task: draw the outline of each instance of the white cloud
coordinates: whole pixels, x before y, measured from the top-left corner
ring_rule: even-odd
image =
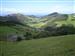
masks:
[[[72,6],[72,8],[68,6],[69,7],[58,5],[54,5],[56,6],[48,6],[44,7],[44,5],[42,8],[38,7],[33,7],[29,6],[31,7],[19,8],[15,9],[17,8],[1,8],[0,10],[3,14],[3,12],[8,13],[17,13],[30,14],[41,14],[46,13],[46,14],[54,12],[64,13],[67,12],[71,12],[75,11],[75,8],[74,10]]]
[[[13,8],[2,8],[1,11],[3,12],[14,13],[23,12],[23,10],[21,10]]]

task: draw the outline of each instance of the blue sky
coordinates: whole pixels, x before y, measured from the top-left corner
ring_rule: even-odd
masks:
[[[0,10],[1,14],[6,14],[17,13],[30,14],[36,15],[39,14],[48,14],[53,12],[66,13],[75,13],[75,5],[74,7],[75,3],[75,0],[0,0],[0,7],[1,9]]]

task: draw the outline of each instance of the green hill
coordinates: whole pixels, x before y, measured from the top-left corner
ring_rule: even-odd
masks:
[[[4,35],[6,38],[7,35],[11,35],[11,33],[16,33],[16,31],[18,35],[21,34],[25,37],[29,37],[30,39],[37,38],[37,36],[40,38],[51,36],[57,35],[70,34],[74,34],[75,32],[75,28],[72,26],[75,26],[75,17],[74,16],[75,14],[62,14],[55,12],[56,13],[49,14],[45,16],[41,17],[37,17],[32,15],[28,15],[18,14],[20,13],[16,14],[12,14],[5,16],[0,16],[0,40],[2,36],[2,39]]]
[[[0,15],[0,21],[6,22],[4,21],[9,22],[11,22],[9,21],[19,24],[26,24],[32,27],[39,28],[43,27],[56,25],[57,26],[62,26],[62,24],[69,25],[67,24],[71,24],[75,26],[75,16],[74,18],[75,14],[74,13],[72,14],[62,14],[56,12],[49,14],[45,16],[41,17],[40,18],[33,15],[24,15],[19,13],[17,14],[11,14],[3,17],[3,19]],[[2,19],[1,20],[1,18],[2,18]]]
[[[6,15],[6,16],[0,16],[0,40],[4,40],[5,39],[7,40],[7,37],[11,35],[15,35],[16,34],[16,35],[23,35],[24,37],[27,37],[27,36],[25,36],[26,34],[34,34],[33,32],[36,32],[34,30],[36,30],[35,28],[29,26],[36,21],[36,18],[34,16],[28,16],[28,15],[19,14],[19,13],[18,14],[10,14],[10,15]],[[28,37],[30,37],[28,36]],[[34,19],[34,20],[33,19]]]
[[[62,14],[55,12],[51,14],[49,14],[40,18],[38,23],[34,24],[33,23],[33,27],[39,28],[51,26],[55,26],[59,27],[63,25],[63,24],[66,25],[73,24],[71,25],[75,26],[75,16],[74,18],[75,14]]]
[[[16,34],[16,31],[18,36],[20,33],[20,35],[24,33],[23,32],[17,29],[12,26],[11,27],[9,26],[0,26],[0,40],[7,40],[7,36],[12,34]]]
[[[12,42],[8,42],[0,41],[0,56],[75,56],[75,35],[66,35],[68,36],[62,36],[52,37],[40,39],[33,40],[35,39],[32,40],[26,41],[17,42],[19,43],[15,42],[14,43]]]

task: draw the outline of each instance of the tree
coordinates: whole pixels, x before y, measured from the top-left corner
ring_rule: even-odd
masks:
[[[24,34],[25,40],[30,40],[32,35],[31,33],[27,32],[26,32],[25,36]]]
[[[19,35],[17,38],[17,41],[21,41],[22,39]]]

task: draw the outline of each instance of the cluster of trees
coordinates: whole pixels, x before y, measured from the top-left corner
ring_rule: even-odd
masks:
[[[49,32],[51,36],[63,35],[74,34],[75,34],[75,28],[72,24],[66,25],[63,24],[61,27],[46,27],[45,30]]]
[[[47,27],[43,29],[43,31],[37,31],[35,32],[35,30],[34,30],[34,33],[33,32],[26,32],[24,36],[25,37],[25,40],[30,40],[31,39],[45,38],[50,36],[60,36],[61,35],[75,34],[75,27],[73,25],[69,24],[69,25],[62,25],[61,27]],[[39,29],[38,30],[39,30]],[[34,34],[35,33],[35,34]]]

